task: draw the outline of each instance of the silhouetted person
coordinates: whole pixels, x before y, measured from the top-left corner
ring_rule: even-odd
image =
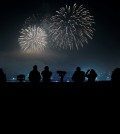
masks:
[[[41,78],[40,72],[37,70],[37,65],[34,65],[33,68],[34,69],[30,72],[29,77],[30,82],[31,82],[35,83],[40,82]]]
[[[97,74],[94,69],[90,69],[86,72],[85,77],[89,78],[88,79],[88,82],[95,82],[95,80],[97,76]]]
[[[47,83],[52,81],[51,80],[52,73],[53,72],[49,71],[49,67],[47,66],[45,66],[44,68],[44,72],[43,70],[41,74],[42,76],[42,81]]]
[[[0,68],[0,83],[2,83],[6,82],[6,74],[4,73],[2,68]]]
[[[115,68],[117,69],[114,69],[111,76],[111,80],[114,82],[120,82],[120,68]]]
[[[80,70],[82,69],[79,67],[77,67],[76,70],[72,76],[72,80],[75,82],[79,82],[77,83],[82,82],[85,80],[85,72]]]

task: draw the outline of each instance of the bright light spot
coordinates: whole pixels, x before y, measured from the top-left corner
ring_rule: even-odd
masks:
[[[16,80],[16,78],[12,78],[12,80]]]

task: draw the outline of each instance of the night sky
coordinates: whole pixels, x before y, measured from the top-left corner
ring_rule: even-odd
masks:
[[[26,0],[8,1],[4,1],[0,3],[0,65],[4,70],[6,74],[8,79],[21,73],[28,74],[32,68],[33,64],[37,64],[40,72],[43,70],[45,65],[48,65],[54,74],[58,70],[65,70],[73,72],[78,65],[81,69],[85,71],[90,68],[94,68],[97,73],[104,72],[111,72],[115,68],[120,66],[120,13],[119,2],[116,0],[111,1],[101,0]],[[92,40],[88,39],[89,44],[84,44],[84,47],[79,47],[79,50],[73,49],[75,50],[66,50],[48,47],[45,52],[41,54],[36,56],[37,55],[22,54],[20,48],[18,41],[19,33],[26,19],[34,14],[41,14],[41,16],[54,15],[56,10],[58,10],[62,7],[66,5],[66,4],[72,6],[75,2],[79,5],[83,4],[84,7],[89,10],[91,15],[94,16],[95,24],[94,26],[95,30],[94,35]]]

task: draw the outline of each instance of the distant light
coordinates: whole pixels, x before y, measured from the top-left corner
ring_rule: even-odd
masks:
[[[12,79],[13,80],[15,80],[14,76]]]
[[[107,80],[110,80],[110,77],[107,77]]]
[[[110,71],[109,74],[110,75],[111,75]]]
[[[98,80],[98,78],[95,79]]]

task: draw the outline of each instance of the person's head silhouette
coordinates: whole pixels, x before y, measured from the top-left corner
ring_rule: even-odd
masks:
[[[5,82],[6,80],[6,75],[3,70],[4,69],[0,68],[0,82]]]
[[[43,68],[47,71],[50,69],[48,68],[50,67],[46,66]]]
[[[33,70],[37,70],[37,65],[34,65],[33,68]]]
[[[90,73],[95,73],[95,71],[96,70],[92,69],[91,68]]]
[[[119,81],[120,83],[120,68],[116,68],[112,71],[111,80],[115,82],[115,81],[118,82]]]
[[[4,73],[2,68],[0,68],[0,73]]]
[[[77,67],[76,70],[79,71],[82,69],[79,67]]]

